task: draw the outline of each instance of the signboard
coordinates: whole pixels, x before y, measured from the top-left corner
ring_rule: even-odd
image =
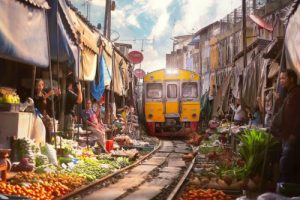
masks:
[[[138,78],[142,79],[146,74],[142,69],[135,69],[134,72],[134,76]]]
[[[131,51],[128,55],[128,59],[129,59],[131,63],[136,64],[138,64],[142,62],[143,60],[143,54],[141,52],[137,51]]]

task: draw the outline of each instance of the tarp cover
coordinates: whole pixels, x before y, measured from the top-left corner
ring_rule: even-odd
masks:
[[[99,49],[97,45],[100,34],[94,30],[91,29],[72,9],[68,7],[68,9],[72,22],[73,26],[80,35],[80,39],[82,44],[94,52],[94,53],[99,54]]]
[[[49,1],[51,8],[48,12],[48,18],[49,32],[50,46],[51,60],[56,62],[65,63],[70,67],[72,67],[75,72],[76,76],[78,76],[79,57],[78,52],[78,47],[76,43],[76,38],[73,37],[73,34],[69,27],[67,20],[68,19],[65,13],[66,5],[60,2],[60,6],[58,10],[58,1]],[[57,37],[58,34],[58,39]]]
[[[88,81],[92,81],[94,80],[97,68],[97,54],[96,54],[90,50],[85,47],[84,46],[81,52],[81,58],[79,72],[79,79],[81,80]]]
[[[0,3],[1,12],[0,13],[0,57],[11,60],[31,65],[35,65],[39,67],[48,67],[49,63],[48,48],[45,10],[29,4],[14,0],[1,0]]]
[[[295,8],[296,8],[295,13],[290,17],[288,25],[286,30],[285,41],[285,49],[286,67],[292,69],[294,69],[297,73],[299,78],[300,74],[300,48],[299,50],[300,42],[300,33],[299,35],[300,29],[300,11],[299,0],[298,3]]]
[[[98,101],[100,100],[103,94],[105,89],[104,78],[104,71],[106,67],[105,60],[103,54],[101,54],[99,61],[98,68],[95,79],[92,83],[91,81],[91,92],[93,97]],[[96,79],[97,77],[97,81]]]
[[[207,92],[209,91],[210,83],[210,75],[211,74],[207,73],[206,74],[202,76],[202,94],[200,95],[203,95]]]
[[[125,62],[121,56],[116,52],[114,52],[113,60],[114,58],[115,60],[113,67],[113,91],[119,95],[119,96],[123,96],[125,92],[124,90],[123,79],[121,71],[123,63]]]
[[[102,39],[103,55],[105,63],[104,74],[105,86],[110,86],[112,75],[112,43],[103,37]]]
[[[69,16],[71,21],[72,21],[72,27],[75,28],[76,32],[79,33],[80,43],[82,47],[81,50],[81,58],[79,70],[79,79],[81,80],[88,81],[92,81],[94,80],[97,68],[97,56],[99,53],[99,49],[97,45],[98,44],[98,40],[100,36],[97,32],[93,30],[87,25],[85,23],[75,12],[75,11],[68,7]]]
[[[260,71],[258,68],[258,60],[255,60],[250,66],[244,69],[243,74],[243,80],[242,97],[242,101],[245,105],[248,108],[253,111],[257,103],[258,102],[256,100],[258,95],[259,97],[258,90],[260,83]]]

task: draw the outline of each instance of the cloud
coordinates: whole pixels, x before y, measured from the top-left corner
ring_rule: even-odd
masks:
[[[152,46],[146,46],[144,50],[144,60],[142,63],[142,68],[145,72],[149,72],[154,71],[159,69],[164,68],[165,64],[165,55],[160,53],[158,49],[154,48],[154,46],[150,45]]]
[[[169,24],[169,20],[170,16],[169,13],[166,12],[161,14],[157,22],[154,26],[149,36],[151,37],[149,38],[160,37],[165,35],[167,30],[170,26]]]
[[[149,72],[161,68],[165,67],[165,55],[172,50],[172,42],[169,38],[179,35],[183,35],[193,33],[199,30],[199,29],[224,17],[231,12],[237,7],[241,5],[241,0],[162,0],[118,0],[116,3],[116,9],[112,13],[112,30],[118,31],[120,38],[117,42],[131,43],[133,46],[133,50],[141,50],[142,44],[141,40],[137,40],[134,42],[131,40],[142,38],[147,39],[151,39],[155,38],[155,42],[148,42],[144,41],[144,60],[142,64],[142,68]],[[91,18],[94,23],[102,21],[103,24],[105,0],[90,0],[92,9]],[[84,11],[82,6],[80,6],[85,0],[72,0]]]
[[[138,21],[136,16],[132,14],[128,16],[126,20],[128,23],[128,24],[133,26],[137,28],[140,28],[141,27],[139,22]]]
[[[88,0],[93,4],[101,7],[105,7],[106,1],[104,0]]]
[[[228,0],[224,1],[214,0],[202,0],[198,1],[186,0],[181,0],[181,18],[176,21],[173,31],[173,36],[192,33],[209,24],[224,17],[231,12],[237,7],[241,4],[241,0]]]

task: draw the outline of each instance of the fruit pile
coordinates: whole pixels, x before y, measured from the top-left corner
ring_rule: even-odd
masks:
[[[45,183],[54,184],[59,183],[67,187],[67,188],[74,189],[79,187],[87,183],[87,180],[83,177],[81,177],[77,175],[61,173],[48,173],[38,174],[30,172],[21,172],[16,175],[11,181],[12,184],[16,184],[21,185],[24,183],[28,183],[32,184],[37,183]]]
[[[232,198],[224,193],[224,192],[218,190],[212,189],[206,189],[208,190],[200,189],[194,189],[188,191],[181,196],[180,200],[231,200]]]
[[[1,182],[0,185],[0,193],[2,193],[8,195],[19,195],[24,197],[28,197],[34,200],[51,200],[56,199],[63,196],[71,191],[68,187],[58,182],[54,183],[40,183],[28,184],[23,186],[17,185],[13,185]]]
[[[18,95],[16,93],[15,89],[10,88],[0,87],[0,103],[7,103],[14,104],[18,104],[20,103],[20,99]]]

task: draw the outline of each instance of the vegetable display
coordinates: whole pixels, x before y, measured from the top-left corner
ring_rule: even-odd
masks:
[[[16,185],[9,184],[0,182],[0,193],[11,195],[16,195],[25,196],[30,198],[34,200],[53,200],[58,198],[70,192],[72,191],[66,186],[62,184],[57,182],[55,183],[42,183],[24,184],[24,186]]]
[[[232,200],[232,198],[224,193],[224,192],[213,189],[206,189],[208,190],[200,189],[192,189],[194,190],[190,190],[183,194],[180,198],[180,200]]]

